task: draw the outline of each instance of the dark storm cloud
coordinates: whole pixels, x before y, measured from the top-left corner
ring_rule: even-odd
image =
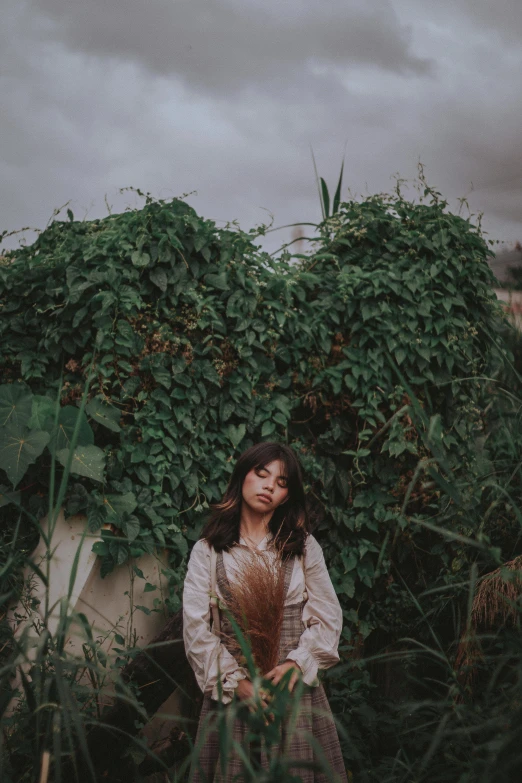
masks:
[[[400,23],[389,1],[347,2],[343,0],[323,0],[316,4],[290,0],[266,0],[262,3],[244,0],[126,0],[31,0],[32,9],[52,22],[46,34],[74,50],[138,63],[157,74],[175,75],[192,88],[214,93],[227,93],[254,85],[268,85],[277,90],[278,81],[293,80],[315,63],[342,65],[357,63],[371,64],[390,71],[424,74],[430,69],[428,61],[411,53],[410,30]]]

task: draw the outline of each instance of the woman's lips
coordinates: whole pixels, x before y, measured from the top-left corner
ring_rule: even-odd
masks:
[[[270,496],[263,494],[258,494],[257,496],[263,501],[267,503],[271,503],[272,502],[272,498]]]

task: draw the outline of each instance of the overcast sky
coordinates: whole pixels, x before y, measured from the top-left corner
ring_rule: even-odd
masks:
[[[319,171],[334,188],[345,146],[345,192],[362,195],[393,188],[393,174],[413,178],[420,157],[430,182],[452,200],[467,195],[473,213],[482,211],[489,237],[511,243],[522,238],[522,0],[84,0],[3,0],[0,33],[1,229],[45,226],[54,208],[70,200],[76,217],[94,218],[106,214],[105,198],[116,211],[135,201],[118,190],[130,185],[164,198],[195,191],[188,199],[200,214],[218,221],[238,220],[244,230],[267,221],[272,212],[275,225],[320,219],[310,150],[313,146]],[[291,237],[288,229],[270,235],[270,249]]]

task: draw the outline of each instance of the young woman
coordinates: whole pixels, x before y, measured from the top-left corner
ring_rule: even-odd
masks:
[[[255,690],[248,673],[211,627],[210,597],[214,589],[220,599],[225,601],[230,583],[238,573],[238,562],[251,552],[262,551],[265,556],[284,559],[285,591],[283,621],[279,644],[279,664],[263,675],[276,686],[287,672],[288,686],[291,691],[299,677],[306,686],[300,703],[297,727],[285,749],[287,757],[311,764],[295,770],[305,783],[332,780],[313,767],[322,754],[338,781],[347,781],[335,725],[323,688],[317,678],[317,670],[329,668],[340,660],[337,651],[342,625],[342,612],[326,568],[320,545],[310,533],[300,467],[294,451],[282,444],[262,443],[249,448],[238,458],[223,500],[213,508],[211,517],[191,553],[183,594],[184,638],[186,653],[204,697],[196,744],[204,731],[208,731],[208,715],[215,709],[219,698],[226,705],[235,697],[242,702],[252,699]],[[219,749],[217,734],[212,732],[205,736],[191,780],[210,782],[221,778],[218,765]],[[231,781],[241,774],[241,761],[238,757],[229,760],[226,779]],[[237,719],[234,725],[234,739],[240,742],[245,739],[245,723]],[[323,753],[316,754],[313,747],[319,743]],[[307,741],[305,734],[313,734],[314,742]]]

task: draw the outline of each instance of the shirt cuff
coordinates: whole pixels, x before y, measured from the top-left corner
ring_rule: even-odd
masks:
[[[301,647],[288,653],[286,658],[294,661],[302,669],[302,679],[305,684],[311,686],[315,686],[319,685],[319,681],[317,677],[318,666],[312,654],[303,648]]]
[[[248,677],[246,670],[242,667],[240,667],[232,672],[226,674],[221,686],[221,700],[218,689],[218,682],[214,687],[211,694],[211,698],[216,701],[221,701],[221,703],[226,704],[231,702],[236,688],[239,682]]]

